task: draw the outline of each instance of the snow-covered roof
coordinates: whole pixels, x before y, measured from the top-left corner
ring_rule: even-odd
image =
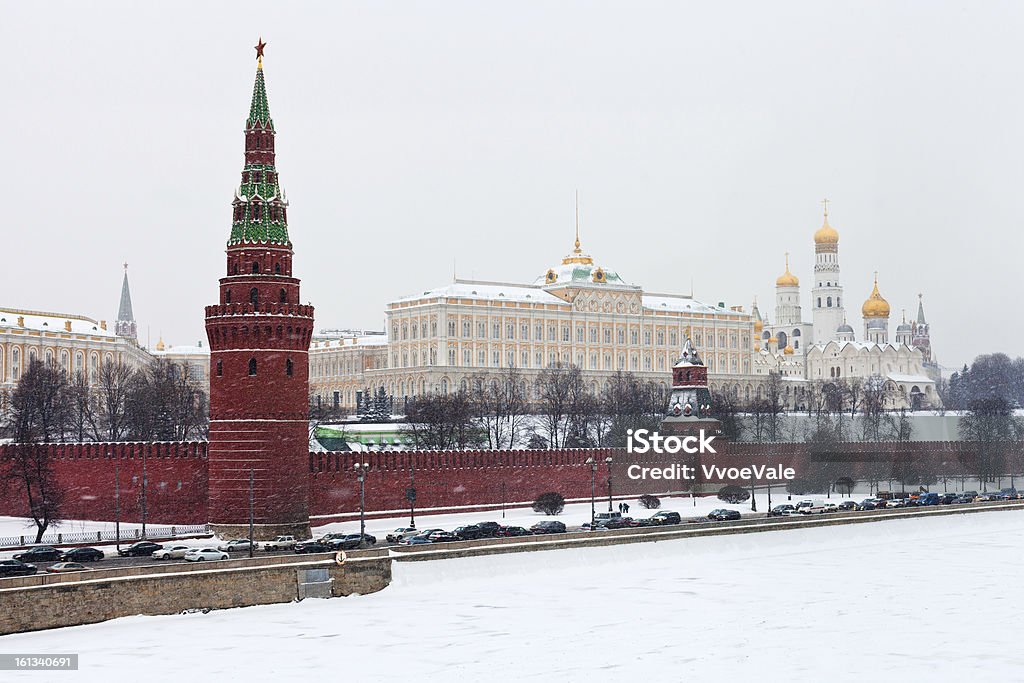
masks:
[[[466,298],[486,300],[502,300],[539,303],[565,304],[566,302],[536,286],[459,280],[458,279],[447,285],[425,291],[419,294],[405,296],[392,303],[399,303],[423,299],[446,298]]]
[[[886,378],[898,383],[925,384],[934,384],[934,382],[931,378],[921,375],[914,375],[894,373],[887,373]]]
[[[310,350],[317,350],[336,349],[348,347],[385,346],[388,342],[387,336],[383,334],[374,334],[372,335],[362,335],[338,339],[314,340],[310,346]]]
[[[50,312],[31,311],[8,308],[0,308],[0,328],[20,328],[41,331],[67,333],[66,322],[71,321],[71,333],[77,334],[108,337],[115,337],[114,331],[102,329],[99,322],[85,316]],[[19,319],[24,323],[19,326]]]
[[[865,350],[869,351],[874,350],[885,351],[889,349],[897,352],[901,347],[910,348],[901,343],[899,344],[888,343],[884,344],[878,344],[874,342],[829,340],[828,342],[814,344],[807,348],[808,354],[811,350],[816,349],[823,352],[827,346],[834,344],[842,351],[848,347],[858,350]]]
[[[749,315],[703,303],[689,297],[658,294],[642,296],[643,305],[646,309],[653,310],[672,311],[698,313],[711,313]]]
[[[209,348],[205,347],[188,345],[181,345],[168,347],[163,350],[150,350],[150,353],[155,356],[173,355],[178,356],[183,355],[210,356]]]

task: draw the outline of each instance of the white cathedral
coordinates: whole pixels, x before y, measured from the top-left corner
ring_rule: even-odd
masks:
[[[880,381],[885,388],[886,408],[935,408],[941,404],[936,385],[940,378],[938,365],[932,354],[929,330],[920,294],[916,320],[909,322],[904,318],[896,328],[893,341],[889,337],[890,304],[880,294],[876,272],[873,290],[861,307],[864,326],[861,341],[847,319],[839,260],[839,234],[829,223],[826,203],[823,226],[814,234],[815,258],[811,323],[803,320],[799,279],[790,270],[787,254],[785,272],[776,279],[776,300],[774,322],[762,317],[755,300],[753,310],[756,341],[753,368],[755,374],[779,373],[784,380],[795,382]]]

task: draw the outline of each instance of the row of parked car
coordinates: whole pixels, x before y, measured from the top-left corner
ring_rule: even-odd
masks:
[[[403,545],[415,545],[494,538],[515,537],[559,533],[563,533],[567,530],[565,524],[556,520],[545,520],[535,524],[528,528],[515,525],[504,525],[491,521],[461,526],[449,531],[440,528],[418,529],[414,527],[399,527],[385,537],[388,542]]]
[[[993,501],[1018,500],[1024,498],[1024,494],[1018,493],[1015,488],[1004,488],[997,492],[988,492],[966,491],[959,493],[916,492],[903,497],[891,496],[866,498],[858,502],[850,500],[837,502],[814,500],[802,500],[795,505],[789,504],[776,505],[769,513],[770,517],[816,514],[850,511],[863,511],[898,508],[921,507]]]

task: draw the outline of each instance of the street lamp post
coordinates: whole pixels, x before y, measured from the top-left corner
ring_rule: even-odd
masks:
[[[593,530],[595,525],[596,517],[595,498],[596,500],[596,474],[598,467],[598,465],[594,458],[590,457],[586,462],[591,467],[591,518],[590,529]]]
[[[410,520],[409,527],[415,529],[415,503],[416,499],[415,478],[415,462],[413,461],[411,466],[410,481],[410,486],[406,492],[406,497],[410,505]]]
[[[611,512],[612,510],[612,479],[611,472],[612,456],[605,457],[605,462],[607,466],[608,474],[607,482],[608,494],[608,511]]]
[[[254,469],[250,467],[249,480],[249,524],[248,535],[249,545],[248,552],[250,558],[253,558],[254,547]]]
[[[119,551],[120,531],[120,511],[119,488],[119,458],[115,460],[115,536],[116,550]]]
[[[143,473],[142,480],[141,503],[142,527],[142,538],[146,538],[147,508],[147,448],[143,447]]]
[[[354,465],[354,466],[360,486],[360,537],[359,548],[363,548],[365,543],[365,481],[366,471],[369,467],[369,463],[361,462]]]

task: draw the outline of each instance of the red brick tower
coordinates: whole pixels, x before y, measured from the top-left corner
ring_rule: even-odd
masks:
[[[313,306],[300,304],[300,281],[292,275],[292,248],[287,229],[287,207],[275,166],[275,131],[269,110],[262,66],[263,41],[257,47],[257,69],[250,112],[245,127],[245,161],[239,189],[235,192],[231,235],[227,244],[226,276],[220,279],[220,303],[206,307],[206,326],[211,352],[210,395],[210,429],[208,455],[210,524],[224,536],[247,536],[250,513],[250,472],[253,480],[253,516],[257,539],[292,533],[307,536],[309,531],[308,470],[308,352],[313,326]]]

